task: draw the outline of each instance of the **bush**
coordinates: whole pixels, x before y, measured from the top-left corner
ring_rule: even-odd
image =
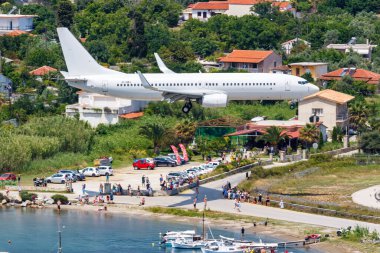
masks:
[[[69,202],[67,197],[63,195],[57,194],[53,195],[51,198],[53,199],[55,204],[59,201],[63,204],[67,204]]]
[[[328,154],[317,154],[319,155],[314,155],[309,158],[310,162],[315,163],[319,163],[332,161],[333,160],[333,156]]]
[[[37,194],[31,193],[30,193],[27,191],[22,191],[20,192],[20,196],[22,200],[22,201],[26,201],[27,200],[32,201],[36,199],[37,198]]]

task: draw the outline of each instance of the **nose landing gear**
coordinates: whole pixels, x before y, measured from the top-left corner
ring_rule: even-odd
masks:
[[[190,100],[186,101],[186,102],[182,109],[182,112],[187,114],[188,113],[189,113],[192,107],[192,104]]]

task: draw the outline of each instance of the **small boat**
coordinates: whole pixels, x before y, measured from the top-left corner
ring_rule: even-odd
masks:
[[[160,244],[161,246],[172,247],[172,242],[173,242],[178,239],[182,239],[181,238],[187,241],[193,242],[196,241],[201,240],[201,236],[195,234],[197,233],[193,230],[188,230],[186,231],[170,231],[166,233],[161,236],[161,240]]]
[[[246,252],[246,249],[244,249],[239,246],[237,246],[230,242],[220,241],[213,241],[208,243],[203,247],[201,249],[202,253],[242,253]]]
[[[171,241],[172,247],[172,248],[181,249],[200,249],[206,245],[206,242],[202,240],[190,241],[192,240],[187,240],[183,238],[179,238],[174,241]]]

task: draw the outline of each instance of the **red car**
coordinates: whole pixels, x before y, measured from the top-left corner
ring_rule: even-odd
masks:
[[[16,175],[12,173],[5,173],[0,176],[0,181],[16,181]]]
[[[151,170],[155,168],[155,164],[153,160],[154,159],[144,158],[143,159],[139,159],[135,160],[133,164],[133,168],[136,170],[142,169],[146,169]]]

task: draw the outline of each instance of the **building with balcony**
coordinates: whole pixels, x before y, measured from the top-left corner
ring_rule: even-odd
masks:
[[[100,124],[115,124],[119,122],[120,118],[124,118],[129,119],[128,114],[141,111],[147,103],[146,101],[134,101],[115,97],[107,96],[95,93],[90,93],[81,91],[77,92],[78,96],[78,103],[76,104],[66,106],[66,116],[71,117],[77,117],[81,120],[87,121],[93,128]]]
[[[282,65],[282,56],[278,54],[273,51],[247,50],[234,50],[229,54],[220,58],[219,61],[222,65],[222,68],[226,70],[229,69],[245,70],[245,71],[253,73],[268,73],[274,68],[278,66]]]
[[[291,69],[291,74],[297,76],[302,76],[307,73],[310,73],[312,78],[315,80],[319,79],[323,74],[327,73],[328,67],[328,63],[314,62],[297,62],[299,63],[295,63],[289,64],[289,65]]]
[[[9,32],[15,31],[17,30],[24,31],[28,32],[33,30],[33,18],[38,16],[34,15],[30,15],[12,14],[0,14],[0,34],[6,34]]]
[[[327,127],[327,131],[331,132],[335,126],[339,126],[343,128],[349,125],[349,117],[348,102],[355,98],[354,97],[343,93],[328,89],[326,89],[309,96],[305,97],[302,101],[299,102],[298,111],[298,120],[306,122],[310,122],[314,121],[321,122]]]

